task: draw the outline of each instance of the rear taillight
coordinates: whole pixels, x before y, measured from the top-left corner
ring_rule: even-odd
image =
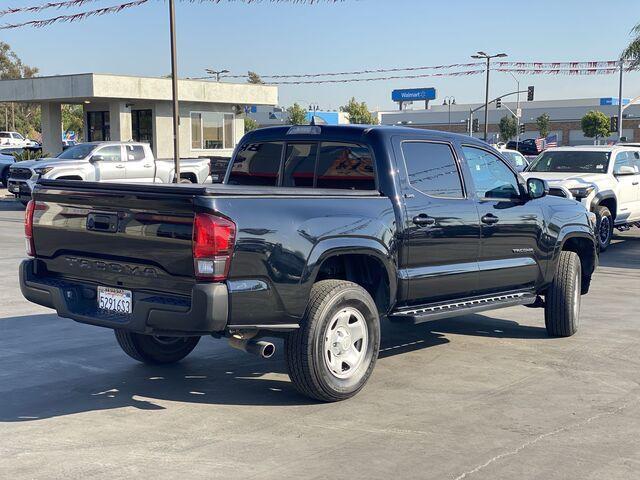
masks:
[[[236,225],[231,221],[225,218],[207,214],[199,213],[194,217],[193,232],[193,251],[195,275],[197,280],[220,281],[227,278],[236,235]]]
[[[35,248],[33,240],[33,219],[35,208],[35,204],[34,200],[30,200],[27,205],[25,212],[25,217],[24,226],[25,234],[26,252],[28,256],[35,256]]]
[[[32,200],[30,200],[27,205],[25,212],[25,219],[24,224],[26,247],[26,252],[28,256],[35,256],[35,248],[33,236],[33,232],[34,216],[36,211],[43,211],[47,209],[46,204]]]

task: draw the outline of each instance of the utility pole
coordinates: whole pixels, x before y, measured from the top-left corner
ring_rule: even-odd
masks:
[[[623,134],[623,121],[622,117],[623,111],[623,80],[624,64],[624,60],[621,59],[619,62],[619,85],[618,108],[618,141],[620,142],[622,138]]]
[[[490,63],[491,59],[496,58],[500,58],[507,57],[507,54],[501,53],[494,55],[490,55],[482,51],[478,51],[476,55],[472,55],[471,58],[478,59],[486,59],[486,77],[485,100],[484,130],[484,141],[486,142],[488,139],[488,117],[489,95],[490,68]]]
[[[176,31],[175,22],[175,9],[174,0],[169,0],[170,31],[171,45],[171,66],[172,86],[173,126],[174,161],[175,171],[174,183],[179,183],[180,177],[180,170],[179,127],[180,123],[179,118],[179,105],[178,88],[177,65]]]
[[[517,86],[517,92],[518,90],[517,97],[516,115],[517,123],[517,127],[516,146],[516,150],[518,149],[520,133],[520,119],[521,115],[520,104],[520,92],[519,81],[515,75],[513,73],[509,72],[516,82]]]

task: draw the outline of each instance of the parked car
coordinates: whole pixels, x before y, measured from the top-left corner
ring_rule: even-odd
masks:
[[[597,216],[599,248],[603,251],[608,247],[611,241],[614,227],[620,230],[627,230],[633,226],[640,227],[640,148],[621,144],[613,146],[588,146],[562,147],[550,149],[541,154],[527,169],[525,177],[543,178],[549,182],[552,194],[572,198],[578,201]]]
[[[537,147],[534,139],[526,139],[518,142],[514,141],[509,141],[506,146],[506,148],[511,150],[515,150],[521,153],[526,156],[537,156],[540,152]]]
[[[505,149],[499,149],[500,153],[507,159],[515,170],[520,173],[524,171],[529,164],[529,161],[519,152],[515,150]]]
[[[6,188],[9,174],[9,168],[15,161],[15,157],[10,153],[4,151],[8,149],[0,149],[0,185]]]
[[[0,147],[33,147],[37,148],[41,146],[36,142],[27,138],[23,137],[20,133],[16,132],[6,131],[0,131]]]
[[[20,267],[21,290],[29,301],[55,309],[61,317],[114,329],[118,343],[131,358],[148,363],[173,363],[189,354],[202,336],[227,337],[232,346],[269,358],[276,347],[261,337],[284,336],[288,372],[298,391],[321,401],[337,401],[355,395],[369,379],[379,353],[381,317],[410,324],[516,305],[544,307],[546,329],[550,336],[571,336],[578,328],[581,295],[587,294],[597,260],[594,215],[574,201],[547,195],[546,181],[534,178],[525,181],[492,147],[466,136],[401,127],[351,125],[275,127],[248,132],[234,153],[222,185],[145,185],[83,182],[39,179],[27,210],[25,227],[29,256]]]
[[[138,182],[171,183],[175,175],[173,160],[156,160],[148,144],[129,142],[96,142],[79,144],[65,150],[56,157],[19,162],[10,167],[10,175],[8,181],[8,190],[26,205],[31,195],[32,189],[39,178],[106,182]],[[209,175],[209,159],[182,159],[181,164],[181,182],[204,183]]]

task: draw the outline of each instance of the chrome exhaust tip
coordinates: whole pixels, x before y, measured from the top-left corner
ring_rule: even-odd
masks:
[[[265,341],[243,340],[232,336],[229,340],[229,345],[234,348],[259,356],[265,359],[271,358],[275,354],[276,348],[273,343]]]

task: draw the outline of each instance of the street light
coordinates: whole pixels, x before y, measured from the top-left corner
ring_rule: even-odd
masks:
[[[513,77],[513,78],[517,85],[517,102],[516,111],[517,127],[516,146],[516,150],[518,149],[520,133],[520,116],[521,118],[520,102],[519,97],[520,99],[520,92],[519,81],[517,77],[511,72],[508,73]]]
[[[219,82],[220,80],[220,75],[222,74],[229,73],[229,70],[224,69],[219,71],[214,70],[210,69],[205,69],[205,70],[208,74],[213,75],[216,77],[216,82]]]
[[[451,131],[451,105],[455,105],[456,103],[455,97],[451,96],[447,96],[444,98],[443,105],[448,105],[448,131]]]
[[[486,59],[486,81],[485,104],[484,134],[484,140],[487,141],[488,139],[488,114],[489,92],[490,65],[491,59],[496,58],[503,58],[508,56],[504,53],[494,54],[496,55],[490,55],[482,51],[478,51],[477,54],[471,56],[471,58],[478,59]]]

